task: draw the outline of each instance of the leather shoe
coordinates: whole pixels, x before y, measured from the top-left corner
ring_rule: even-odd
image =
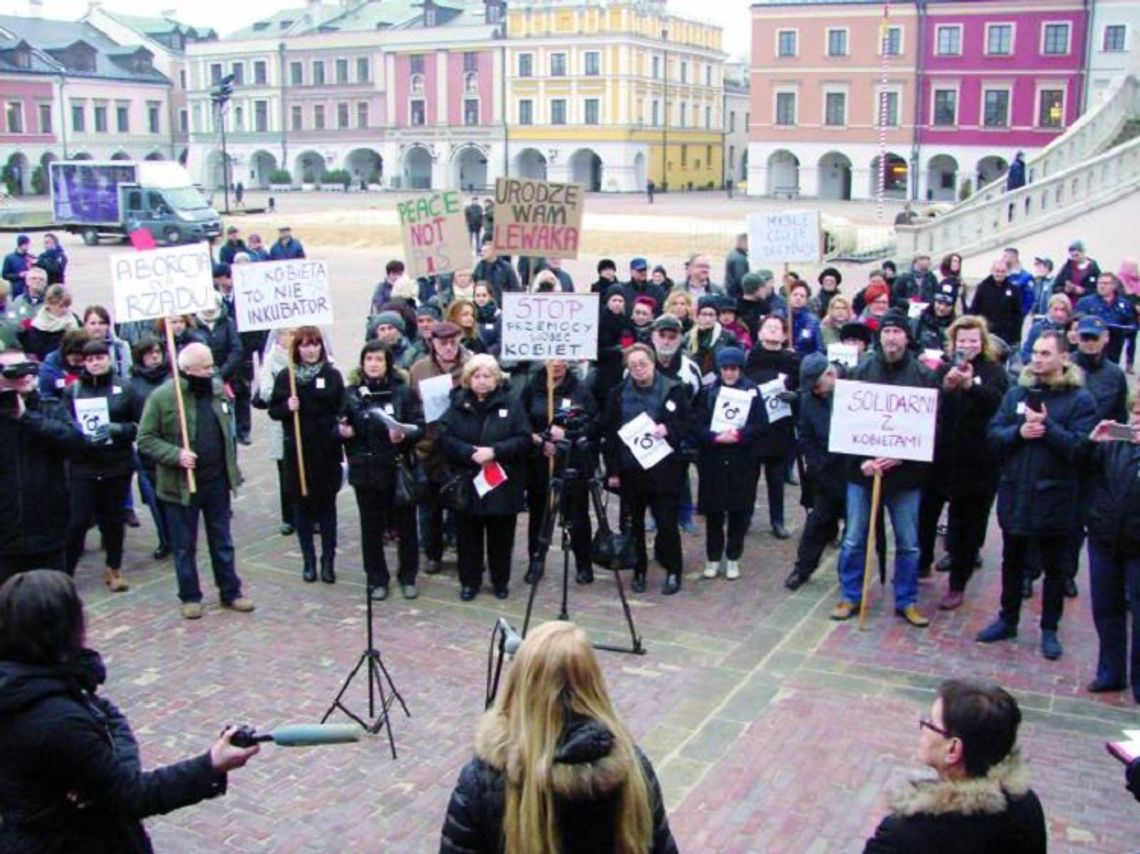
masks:
[[[935,565],[936,572],[949,572],[951,568],[952,558],[950,554],[946,553],[939,559]]]
[[[460,593],[460,599],[463,601],[470,601],[477,597],[478,592],[477,588],[473,587],[463,586]]]
[[[505,584],[501,586],[495,586],[494,593],[495,597],[500,600],[504,600],[508,598],[509,593],[508,588]]]
[[[305,558],[304,560],[302,576],[303,580],[308,583],[312,583],[316,581],[317,577],[317,573],[315,563],[315,559]]]
[[[1086,690],[1090,693],[1106,693],[1123,691],[1126,686],[1124,680],[1113,680],[1103,679],[1099,676],[1086,685]]]
[[[369,594],[372,600],[377,602],[387,600],[389,593],[389,589],[387,585],[378,585],[374,587],[370,587]]]
[[[254,602],[250,599],[244,596],[240,596],[227,602],[222,602],[222,607],[228,609],[243,613],[247,613],[252,612],[255,608]]]
[[[809,576],[804,575],[797,569],[793,569],[786,578],[783,585],[788,589],[793,591],[798,589],[808,580]]]
[[[926,617],[913,605],[909,605],[904,608],[896,609],[896,615],[904,619],[910,625],[917,628],[924,628],[930,626],[930,620]]]
[[[400,586],[402,595],[405,600],[415,600],[418,596],[418,590],[415,584],[404,584]]]
[[[1064,595],[1067,598],[1075,598],[1079,596],[1079,591],[1075,579],[1071,578],[1067,578],[1065,582]]]
[[[845,621],[850,619],[857,615],[859,609],[859,605],[842,599],[835,607],[829,616],[832,621]]]
[[[1049,660],[1056,660],[1062,657],[1063,649],[1055,630],[1042,630],[1041,639],[1041,650],[1044,657]]]
[[[1000,617],[975,635],[975,642],[986,644],[1016,638],[1018,633],[1017,626],[1010,624]]]
[[[169,556],[171,552],[170,548],[165,544],[160,544],[154,551],[152,554],[153,560],[162,560]]]
[[[442,568],[440,559],[428,559],[425,564],[424,572],[429,575],[439,574]]]
[[[329,584],[335,583],[336,577],[334,567],[334,558],[330,555],[328,556],[322,555],[320,559],[320,578],[322,582]]]
[[[645,591],[646,587],[646,575],[644,572],[640,573],[635,572],[631,584],[631,590],[636,593],[641,593]]]
[[[772,526],[772,533],[774,537],[781,540],[790,539],[790,534],[783,524],[777,524]]]
[[[661,591],[663,595],[673,595],[680,591],[682,584],[680,574],[668,574],[664,583]]]
[[[950,611],[958,608],[964,603],[964,594],[959,591],[951,591],[946,593],[940,601],[938,606],[940,610]]]
[[[592,584],[594,580],[594,575],[592,569],[587,568],[577,570],[576,575],[576,582],[583,585],[588,584]]]
[[[280,527],[279,531],[282,536],[289,536],[294,534],[295,530],[294,525],[287,523],[283,523]]]

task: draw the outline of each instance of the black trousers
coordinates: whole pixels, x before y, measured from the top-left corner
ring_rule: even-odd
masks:
[[[30,552],[11,554],[0,554],[0,584],[16,574],[37,569],[52,569],[60,571],[65,571],[65,548],[41,552]]]
[[[234,407],[235,424],[238,437],[248,437],[251,432],[252,423],[251,408],[251,401],[252,361],[247,364],[243,363],[238,372],[229,382],[234,395],[233,403]]]
[[[841,492],[837,494],[816,488],[813,494],[813,505],[806,518],[797,551],[795,569],[803,577],[809,577],[818,567],[827,545],[835,540],[838,533],[839,522],[845,518],[845,495]],[[884,540],[880,538],[876,541],[881,544]]]
[[[1044,576],[1042,595],[1042,613],[1040,625],[1043,630],[1057,630],[1064,606],[1065,554],[1066,536],[1031,538],[1003,533],[1001,616],[1004,621],[1012,625],[1018,625],[1022,599],[1022,583],[1027,567],[1027,556],[1031,542],[1036,544]]]
[[[936,484],[928,483],[922,491],[919,516],[920,567],[927,567],[933,562],[937,532],[937,525],[944,505],[949,504],[946,546],[951,558],[950,590],[963,593],[973,572],[975,558],[984,544],[991,510],[996,493],[996,487],[983,493],[949,497]]]
[[[496,590],[506,587],[509,583],[515,534],[516,516],[477,516],[467,513],[457,514],[457,567],[461,585],[477,589],[481,586],[485,563],[489,570],[492,583]]]
[[[788,473],[788,457],[760,459],[760,469],[762,469],[766,483],[770,526],[784,525],[785,489],[786,477]]]
[[[571,547],[575,558],[576,570],[587,570],[591,568],[591,523],[589,513],[589,486],[587,481],[577,479],[572,481],[564,481],[562,493],[562,510],[571,526]],[[547,458],[539,458],[532,461],[527,470],[528,540],[528,554],[532,556],[539,550],[539,541],[548,506],[550,478]],[[553,544],[559,536],[558,522],[555,518],[551,538]]]
[[[386,489],[354,486],[360,518],[362,563],[370,587],[389,586],[390,576],[384,552],[384,537],[389,525],[394,526],[398,537],[397,551],[398,563],[397,578],[401,585],[415,584],[419,558],[415,508],[398,506],[393,501],[394,487]]]
[[[645,575],[648,565],[645,534],[645,513],[647,509],[651,511],[656,522],[656,529],[654,549],[656,557],[669,574],[681,574],[683,566],[679,521],[681,481],[677,481],[676,488],[667,492],[648,489],[639,481],[637,472],[625,472],[621,478],[621,518],[629,520],[636,545],[636,559],[635,572]]]
[[[310,499],[298,498],[295,503],[294,512],[295,526],[299,544],[303,555],[310,560],[315,560],[314,526],[320,524],[321,558],[331,558],[335,556],[337,544],[337,509],[334,495],[332,500],[325,502],[314,502]]]
[[[66,571],[73,576],[81,554],[86,533],[93,519],[98,525],[106,553],[106,567],[118,570],[122,564],[125,525],[123,517],[123,506],[130,489],[131,475],[95,479],[69,479],[70,513],[66,546]]]
[[[287,471],[291,462],[284,459],[275,461],[277,466],[281,519],[282,524],[295,524],[295,513],[293,505],[293,499],[286,486]]]
[[[740,560],[743,550],[743,541],[751,522],[753,509],[730,511],[705,511],[706,529],[706,556],[709,561],[719,561],[723,556],[732,561]],[[727,547],[725,532],[727,521]]]

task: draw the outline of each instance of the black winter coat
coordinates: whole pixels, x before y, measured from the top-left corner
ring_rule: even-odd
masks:
[[[300,404],[300,431],[308,492],[308,501],[316,507],[334,502],[343,480],[342,464],[343,453],[337,424],[344,406],[344,382],[338,370],[326,362],[316,376],[308,383],[296,382],[296,391]],[[276,377],[268,411],[270,417],[284,424],[285,484],[288,493],[300,501],[301,492],[296,462],[296,437],[293,413],[289,411],[287,402],[290,395],[289,372],[283,369]]]
[[[501,338],[501,313],[497,305],[493,301],[481,306],[475,307],[478,336],[482,343],[484,352],[498,357],[500,352]]]
[[[451,404],[440,420],[438,444],[454,472],[464,472],[472,477],[478,475],[479,467],[470,460],[477,447],[492,447],[496,460],[508,476],[506,481],[479,498],[472,484],[470,488],[470,513],[475,516],[501,516],[517,514],[524,509],[524,491],[526,480],[526,458],[531,448],[530,425],[522,406],[516,398],[511,397],[507,388],[502,384],[481,403],[469,389],[460,388],[452,392]]]
[[[820,397],[809,391],[804,391],[799,401],[799,447],[803,460],[808,481],[803,491],[812,495],[823,495],[838,501],[844,501],[846,492],[846,456],[828,451],[833,396]]]
[[[611,756],[614,736],[597,721],[580,718],[571,720],[554,754],[552,780],[560,839],[564,854],[600,854],[614,849],[617,789],[635,769],[627,769]],[[503,850],[503,822],[505,810],[505,762],[481,735],[476,744],[476,757],[463,767],[450,800],[441,836],[440,854],[500,854]],[[671,834],[657,778],[649,760],[638,750],[639,769],[648,784],[653,821],[647,854],[676,854],[677,848]]]
[[[800,356],[790,349],[768,350],[758,343],[749,353],[744,372],[748,379],[760,386],[777,379],[783,379],[786,391],[794,391],[798,388]],[[797,406],[793,404],[793,415],[773,422],[766,422],[757,439],[757,455],[763,460],[786,459],[796,448],[795,430]]]
[[[1125,559],[1140,557],[1140,446],[1129,442],[1116,442],[1095,443],[1085,440],[1082,447],[1082,460],[1086,471],[1092,475],[1087,478],[1083,505],[1089,538],[1118,558]]]
[[[753,394],[745,425],[741,431],[740,442],[733,444],[716,443],[711,427],[718,396],[723,385],[720,380],[702,390],[696,403],[694,417],[699,443],[698,470],[699,475],[698,506],[700,512],[729,512],[750,510],[755,505],[758,475],[758,442],[767,424],[766,408],[755,383],[745,377],[740,377],[733,389]]]
[[[137,426],[141,418],[146,401],[153,392],[169,378],[170,374],[167,364],[164,362],[156,368],[148,369],[137,363],[133,366],[131,375],[127,383],[127,392],[131,406],[131,418]],[[156,464],[151,458],[145,455],[140,450],[139,455],[143,467],[149,474],[153,475]],[[152,484],[154,479],[152,475]]]
[[[1039,386],[1028,368],[1023,371],[1017,385],[1006,393],[998,411],[989,424],[986,436],[991,447],[1003,460],[998,496],[998,519],[1005,535],[1065,537],[1077,528],[1079,519],[1079,470],[1074,461],[1082,442],[1095,425],[1095,402],[1083,385],[1081,371],[1070,363],[1057,382],[1049,386]],[[1039,397],[1047,410],[1046,433],[1041,439],[1027,440],[1020,435],[1026,406],[1032,397]]]
[[[1089,356],[1079,352],[1075,355],[1074,360],[1083,373],[1085,389],[1092,395],[1096,404],[1095,421],[1112,420],[1122,424],[1128,422],[1128,382],[1125,374],[1119,365],[1109,360],[1102,354],[1100,361],[1095,363]]]
[[[573,408],[582,410],[582,436],[590,443],[590,451],[575,447],[571,451],[570,464],[586,476],[590,476],[595,472],[597,456],[592,450],[596,448],[599,435],[598,411],[593,388],[579,378],[572,370],[568,370],[561,383],[555,386],[553,396],[553,405],[555,413]],[[551,423],[547,416],[547,374],[544,369],[534,372],[519,394],[520,403],[528,416],[531,434],[540,434],[547,430]],[[532,440],[529,465],[547,465],[540,446],[534,445]],[[565,455],[559,455],[559,462]]]
[[[955,319],[954,315],[943,318],[938,317],[934,312],[933,307],[929,305],[913,323],[913,339],[916,345],[915,349],[920,353],[925,350],[930,349],[944,350],[947,342],[947,334],[950,326]]]
[[[45,854],[122,854],[153,851],[140,819],[161,814],[225,793],[227,777],[213,770],[208,753],[147,772],[142,771],[138,746],[126,718],[113,704],[95,692],[106,676],[97,654],[87,650],[80,659],[70,664],[41,667],[0,660],[0,851]],[[77,792],[82,808],[70,796]]]
[[[940,390],[931,482],[945,494],[952,497],[971,495],[991,496],[999,477],[1001,462],[986,443],[986,430],[1008,388],[1008,375],[1002,366],[978,356],[972,363],[975,381],[968,389]],[[937,371],[940,383],[952,365],[946,364]]]
[[[644,470],[617,433],[628,419],[623,417],[622,399],[624,391],[629,390],[634,394],[641,394],[630,377],[626,377],[612,390],[601,420],[603,447],[607,475],[635,478],[648,489],[663,490],[670,493],[680,491],[684,460],[679,452],[692,432],[690,392],[687,386],[658,372],[654,380],[665,385],[660,390],[661,405],[646,406],[645,412],[656,424],[664,424],[668,430],[665,440],[674,451],[648,470]]]
[[[63,547],[69,514],[69,498],[64,460],[85,448],[84,438],[59,401],[40,399],[35,393],[24,398],[27,410],[19,420],[0,415],[0,554],[13,555],[52,551]]]
[[[233,320],[223,314],[216,322],[212,329],[202,321],[195,331],[201,340],[210,348],[218,373],[224,382],[230,382],[236,377],[243,361],[243,349],[237,328]]]
[[[128,389],[119,378],[109,373],[95,378],[84,371],[78,381],[67,387],[62,400],[78,426],[75,401],[106,398],[110,423],[120,425],[118,435],[107,444],[88,444],[71,459],[68,471],[71,480],[95,480],[111,477],[123,477],[131,475],[134,469],[132,450],[137,431],[135,408]]]
[[[354,432],[353,438],[345,440],[349,483],[354,486],[385,490],[394,486],[396,461],[402,455],[408,460],[414,456],[414,447],[424,428],[422,406],[408,385],[395,375],[388,375],[384,383],[364,381],[351,384],[346,390],[343,415]],[[404,441],[396,446],[390,441],[388,428],[377,413],[381,411],[402,423],[415,426],[416,430],[406,433]]]
[[[990,332],[1002,338],[1005,343],[1012,346],[1020,342],[1022,319],[1022,296],[1020,286],[1007,279],[1001,284],[997,283],[991,275],[981,281],[975,290],[969,313],[984,317],[988,322]]]

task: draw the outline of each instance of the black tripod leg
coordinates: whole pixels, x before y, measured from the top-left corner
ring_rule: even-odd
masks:
[[[531,585],[521,636],[525,638],[528,630],[539,581],[545,573],[545,563],[552,537],[554,522],[560,512],[562,501],[563,480],[559,476],[551,479],[549,488],[550,496],[546,504],[543,522],[538,541],[538,549],[531,555],[528,570],[532,570],[536,565],[540,570]]]
[[[596,649],[631,654],[644,655],[647,651],[643,645],[640,637],[637,633],[633,620],[632,612],[625,593],[620,571],[615,571],[614,575],[622,608],[631,636],[631,647],[620,647],[612,645],[594,644]]]
[[[370,655],[367,650],[360,658],[346,679],[330,706],[321,719],[320,723],[325,723],[338,708],[368,731],[369,725],[362,719],[349,710],[342,702],[343,698],[358,672]]]

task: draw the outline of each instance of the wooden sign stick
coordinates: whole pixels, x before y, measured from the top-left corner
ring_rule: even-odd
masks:
[[[865,629],[867,607],[873,574],[873,567],[877,554],[877,539],[876,535],[877,519],[880,509],[881,500],[882,474],[876,470],[873,481],[871,507],[868,530],[863,583],[859,619],[859,630]]]
[[[189,452],[191,451],[186,412],[177,363],[177,355],[174,335],[171,323],[172,318],[166,317],[164,323],[168,355],[175,393],[183,450]],[[193,469],[185,469],[187,477],[188,489],[190,494],[196,494],[196,477]]]
[[[299,483],[302,497],[308,497],[307,479],[305,470],[299,408],[293,412],[293,423],[295,440],[296,460],[298,469]],[[290,355],[287,361],[289,384],[291,397],[296,397],[296,380],[294,360],[292,356],[293,346],[293,334],[290,332],[288,347]]]

